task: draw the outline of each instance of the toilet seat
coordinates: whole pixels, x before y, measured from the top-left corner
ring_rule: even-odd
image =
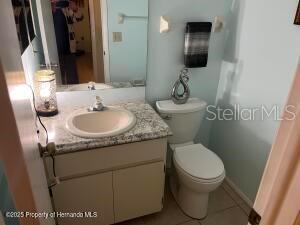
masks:
[[[177,167],[184,173],[190,177],[196,182],[203,183],[212,183],[217,182],[224,179],[225,173],[224,165],[220,158],[214,153],[205,147],[201,144],[195,144],[186,146],[177,147],[174,152],[174,162]]]

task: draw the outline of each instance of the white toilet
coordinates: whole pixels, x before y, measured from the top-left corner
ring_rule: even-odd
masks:
[[[172,194],[179,205],[188,216],[198,219],[204,218],[207,214],[207,210],[209,193],[220,186],[225,177],[225,171],[223,163],[219,157],[214,153],[200,144],[194,144],[193,141],[199,129],[205,114],[207,103],[196,98],[191,98],[186,104],[180,105],[176,105],[171,100],[155,102],[157,109],[161,116],[171,128],[173,135],[168,140],[173,153],[173,164],[170,182]]]

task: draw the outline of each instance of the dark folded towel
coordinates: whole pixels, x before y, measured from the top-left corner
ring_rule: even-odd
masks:
[[[186,68],[206,67],[207,65],[208,55],[209,41],[211,32],[212,24],[213,23],[207,22],[189,22],[186,26],[185,40],[184,61]]]

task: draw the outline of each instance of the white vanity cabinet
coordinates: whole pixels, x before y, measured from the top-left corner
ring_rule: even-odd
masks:
[[[53,200],[55,211],[60,212],[97,212],[97,217],[93,218],[60,218],[57,220],[59,225],[74,225],[78,224],[93,225],[106,225],[120,222],[160,211],[162,207],[164,191],[165,169],[165,164],[167,145],[167,140],[166,138],[114,146],[97,149],[59,155],[55,156],[56,175],[60,177],[61,183],[52,188]],[[45,160],[49,179],[53,178],[52,169],[52,161],[50,157]]]

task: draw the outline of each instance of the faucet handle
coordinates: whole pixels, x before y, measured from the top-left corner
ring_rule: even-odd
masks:
[[[96,96],[96,102],[98,103],[102,103],[103,101],[101,97],[100,96]]]
[[[91,81],[88,83],[88,89],[91,90],[96,90],[95,85],[97,84],[95,82]]]

